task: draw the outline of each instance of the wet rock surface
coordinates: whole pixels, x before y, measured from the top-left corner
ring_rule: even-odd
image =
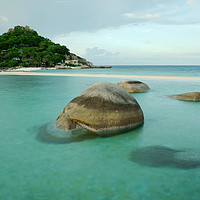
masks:
[[[121,81],[117,84],[126,90],[130,93],[139,93],[146,92],[151,89],[144,83],[139,81],[133,80],[123,80]]]
[[[174,95],[169,96],[169,97],[178,99],[179,100],[190,101],[194,101],[195,102],[200,101],[200,92],[188,92],[190,93],[186,93]]]
[[[65,130],[69,130],[76,129],[81,127],[86,129],[89,131],[101,136],[106,136],[115,135],[132,129],[144,123],[144,119],[142,110],[136,100],[125,90],[119,86],[115,84],[106,82],[100,82],[93,85],[88,88],[75,98],[65,107],[56,120],[56,123],[58,127]]]

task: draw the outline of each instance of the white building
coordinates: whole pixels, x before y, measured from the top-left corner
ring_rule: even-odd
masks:
[[[78,60],[65,60],[66,65],[67,64],[78,65]]]

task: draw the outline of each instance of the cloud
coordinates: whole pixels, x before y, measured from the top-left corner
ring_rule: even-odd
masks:
[[[0,16],[0,20],[4,21],[5,22],[9,21],[7,20],[9,19],[3,16]]]
[[[155,5],[159,8],[164,9],[174,9],[175,10],[179,9],[179,6],[175,5],[159,4]]]
[[[196,0],[187,0],[186,3],[187,4],[191,6],[194,6],[196,4]]]
[[[158,4],[157,7],[161,8],[165,8],[170,7],[168,5],[164,4]]]
[[[148,19],[157,18],[161,17],[161,14],[157,13],[153,14],[148,14],[140,15],[132,13],[126,13],[122,15],[129,18],[140,19]]]
[[[195,6],[190,6],[195,4],[195,0],[176,0],[172,1],[156,0],[142,0],[138,1],[134,0],[92,0],[49,0],[36,0],[32,1],[22,0],[16,1],[10,0],[0,1],[0,22],[5,24],[0,26],[0,33],[7,31],[9,28],[19,24],[24,25],[28,24],[31,27],[47,37],[52,37],[59,34],[66,34],[77,31],[82,31],[93,32],[105,29],[116,28],[133,23],[138,24],[144,23],[149,24],[181,24],[190,24],[199,20],[199,5],[197,0]]]
[[[89,56],[114,56],[119,54],[119,52],[117,52],[113,53],[105,50],[106,49],[101,49],[97,47],[93,47],[95,48],[87,48],[86,51],[86,55]]]
[[[118,57],[120,53],[118,52],[110,52],[104,49],[98,48],[99,47],[95,47],[91,48],[87,48],[86,50],[86,54],[83,56],[87,59],[90,60],[94,63],[96,64],[107,63],[114,63]]]

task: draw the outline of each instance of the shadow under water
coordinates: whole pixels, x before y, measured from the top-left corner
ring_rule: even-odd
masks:
[[[94,134],[90,132],[85,129],[81,128],[75,131],[67,131],[59,129],[56,125],[55,121],[44,125],[40,128],[38,133],[36,137],[40,142],[49,143],[59,144],[63,144],[75,142],[79,142],[88,139],[95,139],[97,136]]]
[[[175,168],[190,169],[200,167],[200,151],[190,150],[177,150],[161,146],[150,146],[146,147],[134,150],[131,155],[131,160],[142,165],[144,165],[152,167],[168,167]]]
[[[36,137],[37,139],[38,140],[42,142],[47,143],[64,144],[74,142],[79,142],[88,139],[94,139],[98,137],[106,138],[107,137],[111,137],[128,132],[132,130],[132,126],[131,128],[129,127],[125,129],[113,130],[107,130],[104,132],[102,131],[103,134],[97,134],[84,128],[80,126],[80,127],[73,130],[66,131],[59,128],[57,126],[55,121],[43,125],[40,129]],[[137,127],[139,131],[139,129],[142,128],[142,124]]]

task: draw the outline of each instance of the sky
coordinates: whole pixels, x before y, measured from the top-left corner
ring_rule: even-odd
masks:
[[[136,65],[151,64],[200,64],[200,0],[0,0],[0,34],[7,32],[9,28],[19,25],[23,26],[27,25],[38,32],[38,34],[51,40],[56,43],[67,46],[71,52],[83,57],[97,65],[136,64]]]

